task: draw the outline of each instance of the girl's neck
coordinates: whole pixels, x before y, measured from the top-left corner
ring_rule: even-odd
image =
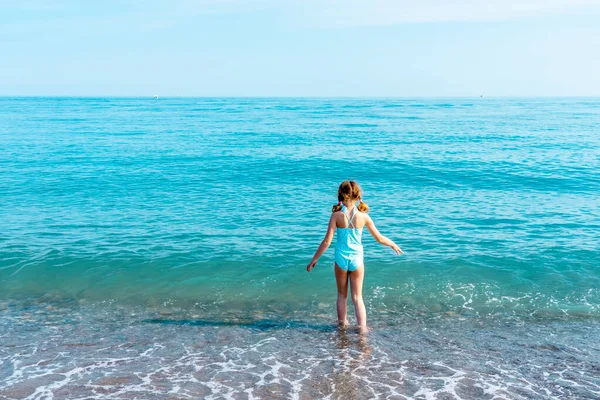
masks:
[[[357,201],[351,201],[345,202],[345,201],[341,203],[345,206],[347,207],[345,208],[351,209],[355,206],[356,202]]]

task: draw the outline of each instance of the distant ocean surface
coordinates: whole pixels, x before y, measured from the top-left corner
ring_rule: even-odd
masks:
[[[59,399],[315,398],[464,399],[600,399],[600,98],[474,99],[116,98],[4,98],[0,98],[0,398]],[[304,269],[323,237],[340,181],[353,178],[362,185],[371,216],[382,233],[397,242],[407,254],[398,257],[365,234],[365,299],[371,331],[366,337],[336,329],[332,247],[309,275]]]

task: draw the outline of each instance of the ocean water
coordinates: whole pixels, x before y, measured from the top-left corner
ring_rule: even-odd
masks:
[[[0,98],[0,398],[14,399],[317,398],[344,399],[592,399],[600,397],[600,98],[520,99],[335,99],[147,98]],[[309,275],[304,269],[324,235],[339,182],[355,178],[362,186],[376,226],[406,251],[400,258],[365,234],[365,299],[371,331],[365,336],[336,328],[332,247]]]

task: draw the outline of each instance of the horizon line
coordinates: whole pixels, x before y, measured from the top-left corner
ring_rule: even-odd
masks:
[[[356,96],[352,95],[348,96],[290,95],[163,95],[142,95],[138,94],[132,95],[53,95],[20,95],[0,94],[0,98],[148,98],[153,100],[183,98],[235,98],[258,99],[275,99],[279,98],[284,99],[379,99],[426,99],[445,98],[449,99],[454,98],[472,99],[487,98],[517,98],[530,99],[537,98],[541,99],[546,98],[600,98],[600,94],[592,95],[504,95],[417,95],[411,96],[374,96],[370,95],[362,96]]]

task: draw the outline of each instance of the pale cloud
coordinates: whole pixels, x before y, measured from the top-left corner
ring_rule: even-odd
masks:
[[[93,2],[81,2],[73,0],[23,0],[19,2],[0,0],[0,11],[37,12],[38,16],[45,11],[65,12],[71,24],[75,18],[91,22],[101,22],[116,18],[122,23],[126,23],[128,19],[136,26],[142,20],[153,26],[168,26],[182,19],[201,15],[226,14],[263,13],[276,21],[301,26],[333,28],[340,27],[392,25],[414,23],[465,21],[506,20],[525,17],[539,17],[592,10],[600,11],[600,0],[460,0],[452,2],[439,0],[253,0],[132,0]],[[49,19],[62,20],[61,15],[55,15]]]
[[[187,19],[203,16],[236,14],[240,15],[261,16],[260,23],[271,23],[299,28],[335,28],[397,25],[411,23],[427,23],[457,21],[476,21],[507,20],[526,17],[541,17],[571,13],[583,13],[591,10],[600,14],[600,0],[466,0],[451,2],[438,0],[244,0],[107,0],[100,2],[84,2],[76,0],[22,0],[17,2],[5,0],[0,0],[0,33],[4,36],[3,40],[25,33],[47,33],[64,31],[67,26],[88,35],[103,34],[108,29],[142,31],[168,29]]]
[[[558,15],[562,13],[584,11],[591,8],[596,10],[600,9],[600,0],[466,0],[452,2],[436,0],[423,0],[417,1],[395,0],[300,0],[292,2],[280,3],[279,7],[284,10],[293,3],[297,19],[302,19],[306,22],[311,21],[321,26],[337,27],[342,26],[363,26],[392,25],[406,23],[415,23],[459,21],[501,20],[528,17]]]
[[[130,4],[136,4],[140,10],[149,9],[160,10],[165,17],[202,15],[211,13],[224,14],[255,12],[255,13],[268,12],[272,17],[301,25],[328,27],[390,25],[408,23],[416,23],[458,21],[502,20],[527,17],[558,15],[563,13],[582,12],[591,9],[600,10],[600,0],[459,0],[454,2],[441,0],[283,0],[176,0],[169,2],[158,0],[147,1],[137,0],[130,0]]]

